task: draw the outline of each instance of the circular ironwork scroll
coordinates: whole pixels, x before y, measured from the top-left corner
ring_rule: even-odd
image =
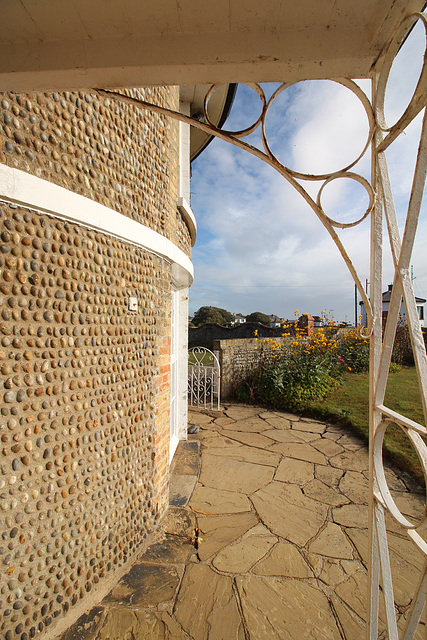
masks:
[[[422,22],[425,30],[426,38],[426,56],[427,50],[427,17],[422,13],[415,13],[404,19],[385,53],[378,81],[377,90],[377,118],[378,124],[383,131],[391,133],[398,131],[407,120],[413,113],[418,111],[420,103],[425,100],[425,95],[427,88],[427,69],[424,56],[424,63],[415,90],[409,103],[401,116],[395,124],[390,127],[387,126],[385,114],[385,96],[390,73],[393,63],[405,37],[418,20]]]
[[[408,534],[421,550],[427,554],[427,543],[415,529],[426,528],[427,522],[427,515],[426,510],[420,522],[413,522],[400,511],[393,498],[390,491],[385,474],[383,456],[383,441],[386,430],[390,425],[394,424],[400,427],[404,431],[411,441],[416,451],[420,461],[427,484],[427,447],[419,432],[403,426],[397,422],[390,419],[385,419],[380,422],[377,428],[374,439],[374,468],[380,494],[388,510],[394,519],[403,527],[407,530]],[[420,426],[420,430],[427,434],[427,430]]]
[[[324,180],[340,176],[343,172],[347,172],[356,165],[365,154],[372,140],[375,129],[375,121],[372,107],[366,95],[358,85],[352,80],[345,78],[328,79],[328,82],[339,84],[350,90],[359,100],[363,107],[367,117],[368,123],[368,135],[363,149],[353,161],[344,167],[336,171],[323,174],[313,174],[296,171],[282,164],[272,151],[267,139],[265,127],[265,122],[269,109],[277,97],[284,91],[298,83],[284,83],[273,93],[266,106],[265,113],[262,118],[262,135],[263,143],[266,153],[285,169],[290,175],[297,179],[315,181]]]
[[[229,130],[221,129],[221,133],[232,136],[238,139],[249,135],[255,131],[264,119],[266,110],[266,98],[263,90],[258,83],[238,83],[253,89],[260,99],[261,100],[262,108],[261,113],[254,123],[247,127],[241,130]],[[211,127],[216,128],[215,124],[210,120],[209,115],[208,103],[213,93],[219,85],[215,84],[210,87],[204,99],[204,116],[206,121]]]
[[[356,226],[365,220],[372,212],[375,202],[375,196],[372,187],[366,178],[356,173],[346,171],[338,172],[338,175],[333,175],[324,181],[318,193],[317,199],[317,203],[324,213],[327,219],[331,224],[332,226],[344,229]],[[342,223],[333,219],[325,213],[324,209],[321,204],[321,198],[324,188],[333,181],[341,178],[347,178],[358,182],[364,187],[368,195],[369,199],[368,207],[362,216],[358,220],[348,223]]]

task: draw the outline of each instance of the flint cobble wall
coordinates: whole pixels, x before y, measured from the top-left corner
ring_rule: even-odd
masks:
[[[2,240],[12,240],[11,251],[2,256],[0,354],[3,388],[1,418],[1,570],[2,631],[6,640],[29,638],[44,630],[98,587],[98,583],[112,574],[137,550],[164,510],[167,497],[166,481],[168,412],[168,367],[162,369],[168,348],[170,274],[168,265],[161,259],[97,233],[22,210],[1,207]],[[139,297],[140,312],[133,314],[127,310],[128,294]]]
[[[0,94],[0,162],[50,181],[103,204],[151,228],[172,241],[189,255],[191,247],[190,233],[175,204],[178,185],[177,159],[178,149],[178,124],[170,119],[115,99],[88,92],[73,92],[33,94],[16,94],[12,92]],[[175,109],[179,108],[178,87],[156,87],[152,88],[120,90],[123,94]]]
[[[90,597],[97,598],[143,544],[167,506],[168,493],[171,265],[157,256],[96,231],[16,206],[0,204],[0,447],[0,631],[5,640],[27,640],[38,635],[52,637],[56,629],[83,611]],[[87,93],[4,95],[0,98],[0,162],[16,167],[102,203],[156,230],[189,253],[189,234],[175,207],[178,193],[178,128],[158,115],[152,117],[131,107]],[[144,91],[145,95],[174,108],[179,97],[176,87]],[[138,298],[138,312],[128,311],[128,296]]]
[[[221,371],[221,401],[232,399],[235,391],[240,382],[262,361],[270,361],[280,350],[280,346],[273,349],[262,339],[252,338],[248,339],[214,340],[213,349],[219,352],[219,359]],[[286,337],[275,337],[274,342],[276,345],[285,345],[290,339]]]

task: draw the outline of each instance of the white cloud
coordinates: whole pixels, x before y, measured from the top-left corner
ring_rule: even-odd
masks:
[[[288,89],[294,97],[288,107],[283,92],[271,106],[272,123],[269,127],[270,111],[267,115],[267,136],[273,138],[271,148],[280,161],[296,171],[315,174],[322,174],[342,169],[357,159],[366,144],[369,130],[367,117],[359,100],[350,90],[337,83],[322,80],[301,83]],[[287,123],[284,127],[276,127],[279,117]],[[284,145],[283,134],[286,136]]]

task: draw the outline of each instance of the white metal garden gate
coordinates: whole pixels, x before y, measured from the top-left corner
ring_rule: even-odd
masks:
[[[188,367],[188,402],[191,407],[194,407],[219,411],[220,405],[220,365],[217,355],[205,347],[194,347],[189,350]]]
[[[392,497],[384,472],[382,445],[385,431],[392,424],[402,428],[419,455],[425,477],[427,473],[427,448],[422,438],[427,432],[424,426],[393,411],[385,405],[385,393],[402,299],[405,307],[421,394],[425,420],[427,416],[427,358],[416,306],[410,271],[411,258],[424,190],[427,170],[427,71],[426,56],[415,92],[408,99],[408,106],[397,122],[391,127],[387,125],[384,112],[385,93],[392,64],[403,41],[416,22],[420,21],[427,33],[427,14],[419,13],[405,17],[388,48],[379,58],[371,71],[371,98],[350,78],[330,78],[331,82],[339,83],[356,95],[365,110],[369,124],[369,132],[362,153],[342,170],[327,174],[312,175],[294,171],[280,162],[271,151],[267,140],[265,121],[269,109],[279,94],[290,87],[292,83],[283,83],[268,100],[259,84],[248,85],[258,93],[262,106],[261,114],[252,125],[241,131],[233,132],[220,130],[209,121],[208,104],[215,85],[206,94],[203,122],[162,107],[117,94],[117,98],[184,122],[242,148],[271,166],[294,187],[317,215],[339,250],[353,278],[366,309],[369,326],[361,334],[371,340],[370,379],[370,490],[369,513],[370,556],[369,567],[370,584],[367,617],[367,639],[378,639],[380,581],[384,598],[389,640],[398,640],[399,636],[394,600],[385,514],[389,513],[414,544],[427,556],[427,545],[424,532],[427,528],[426,516],[419,522],[412,522],[400,511]],[[385,153],[424,109],[424,119],[415,166],[405,228],[402,237],[399,229]],[[322,205],[322,193],[327,184],[341,178],[355,180],[365,188],[369,198],[368,207],[358,220],[350,223],[342,223],[327,216]],[[360,278],[336,230],[354,227],[367,218],[371,221],[370,299],[366,293]],[[415,593],[407,595],[412,599],[411,609],[407,614],[406,626],[400,634],[401,640],[411,640],[415,636],[426,601],[427,585],[427,565],[424,561],[419,577],[414,579]],[[383,222],[387,226],[394,266],[394,281],[384,337],[382,330],[382,236]],[[370,149],[372,160],[371,181],[352,170]],[[255,131],[260,126],[264,150],[253,146],[241,139]],[[304,181],[318,181],[320,185],[317,196],[313,198],[304,186]],[[198,399],[195,382],[189,390],[190,404]],[[114,92],[100,91],[113,97]]]

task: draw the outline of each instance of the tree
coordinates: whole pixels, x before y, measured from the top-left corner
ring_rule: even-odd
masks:
[[[195,314],[193,318],[192,323],[196,326],[200,326],[204,324],[211,323],[217,323],[223,325],[230,324],[233,320],[233,314],[232,314],[224,309],[219,308],[210,306],[204,306],[199,309]]]
[[[246,316],[246,321],[249,322],[258,322],[268,326],[270,325],[270,320],[269,316],[266,315],[261,312],[254,312]]]

